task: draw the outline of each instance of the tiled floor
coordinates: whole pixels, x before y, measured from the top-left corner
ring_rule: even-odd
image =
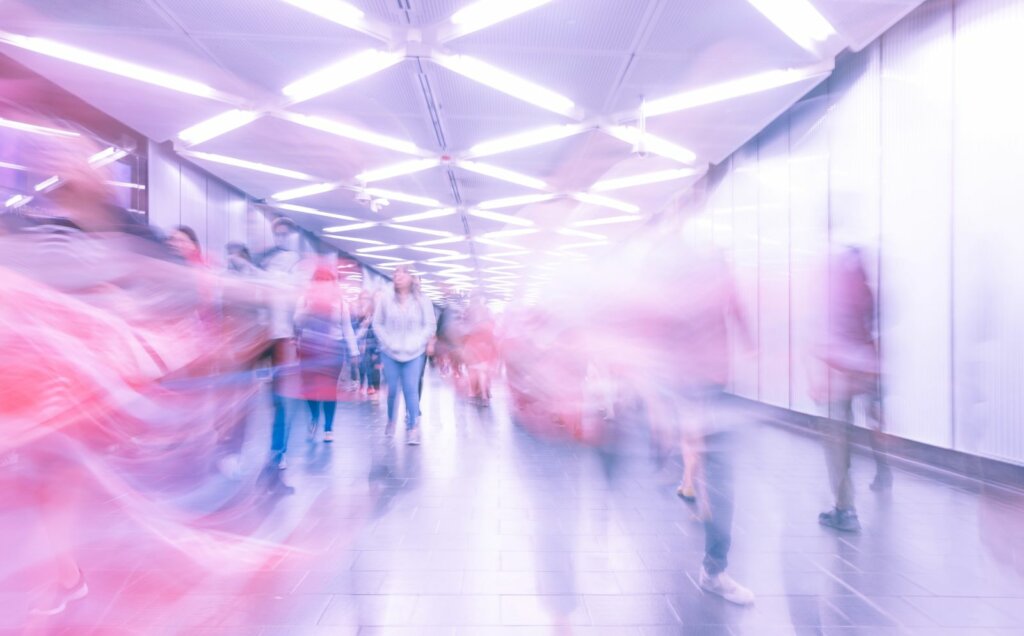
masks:
[[[296,552],[254,569],[230,572],[200,566],[115,513],[94,509],[104,523],[81,555],[93,592],[58,618],[29,623],[15,608],[17,594],[9,592],[0,625],[7,633],[275,635],[419,634],[531,636],[545,634],[611,635],[724,634],[951,635],[1024,634],[1024,509],[1019,498],[982,485],[898,469],[893,492],[879,495],[866,489],[872,467],[858,457],[855,471],[864,533],[840,536],[817,525],[816,514],[829,505],[823,454],[816,440],[748,418],[737,446],[737,510],[730,572],[759,595],[754,608],[738,608],[702,593],[694,583],[702,555],[702,527],[674,493],[678,463],[655,467],[642,426],[629,423],[619,447],[601,452],[585,446],[538,441],[512,423],[500,395],[489,410],[462,403],[441,382],[427,381],[423,447],[409,447],[383,438],[382,404],[342,403],[334,445],[306,443],[304,408],[297,411],[285,481],[294,492],[273,485],[255,501],[246,522],[254,535],[296,546]],[[250,470],[263,458],[266,432],[259,426],[247,444]]]

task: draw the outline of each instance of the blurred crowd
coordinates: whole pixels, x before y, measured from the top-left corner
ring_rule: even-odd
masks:
[[[111,203],[103,171],[87,164],[87,142],[43,139],[26,160],[39,172],[61,175],[61,186],[40,197],[36,206],[0,215],[0,344],[8,361],[0,367],[0,455],[3,508],[24,511],[37,527],[38,560],[24,565],[46,580],[46,593],[32,601],[35,614],[55,615],[89,592],[76,555],[77,535],[86,508],[111,500],[151,532],[205,565],[268,563],[297,547],[278,531],[239,530],[237,522],[262,498],[291,493],[285,474],[296,403],[309,411],[307,438],[313,443],[333,443],[338,400],[374,400],[386,394],[385,437],[394,438],[404,412],[404,443],[424,444],[421,407],[425,373],[431,368],[471,404],[487,409],[500,382],[516,423],[536,438],[606,449],[616,443],[623,425],[641,422],[649,429],[655,458],[679,453],[683,459],[678,492],[705,526],[701,588],[737,604],[752,604],[755,595],[727,575],[734,496],[731,464],[747,415],[727,396],[732,358],[753,346],[728,264],[714,248],[687,233],[685,214],[653,225],[609,259],[563,270],[536,303],[512,303],[496,316],[484,295],[449,292],[437,306],[421,292],[414,272],[398,266],[387,289],[371,290],[338,273],[354,266],[328,254],[304,254],[298,250],[299,228],[285,216],[272,220],[273,246],[254,255],[242,242],[225,245],[223,254],[205,254],[195,230],[183,225],[163,234]],[[853,400],[864,398],[880,431],[880,384],[872,297],[857,250],[839,252],[826,270],[832,278],[829,320],[817,355],[824,384],[819,397],[849,419]],[[848,429],[830,423],[827,457],[836,503],[818,521],[839,531],[856,532],[860,527],[852,494]],[[878,471],[872,488],[886,489],[892,480],[879,433],[874,437]],[[244,450],[267,427],[271,432],[258,466],[248,465]]]

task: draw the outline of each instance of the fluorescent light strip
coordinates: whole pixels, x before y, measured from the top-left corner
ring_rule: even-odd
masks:
[[[622,216],[608,217],[582,221],[572,223],[572,227],[585,227],[621,223],[639,221],[644,219],[644,217],[633,215]]]
[[[209,140],[246,125],[262,116],[258,112],[234,109],[219,114],[192,126],[178,133],[178,138],[187,144],[196,145]]]
[[[400,201],[428,207],[440,208],[444,205],[435,199],[375,188],[364,188],[362,191],[371,196],[396,201]]]
[[[323,229],[323,232],[335,233],[339,232],[354,231],[371,228],[379,224],[375,222],[360,222],[362,223],[357,223],[339,226],[334,226]]]
[[[384,251],[392,251],[400,248],[402,246],[394,245],[383,245],[377,246],[364,248],[360,248],[355,251],[360,254],[366,254]]]
[[[386,263],[379,266],[383,269],[392,269],[396,268],[400,266],[414,264],[416,261],[408,260],[399,260],[396,262]]]
[[[299,180],[312,181],[316,178],[307,174],[292,170],[217,154],[188,150],[184,150],[179,153],[188,157],[225,165],[242,168],[263,173],[277,175]]]
[[[462,36],[485,28],[492,25],[506,20],[550,2],[552,0],[480,0],[459,10],[451,16],[450,21],[456,28],[447,39]]]
[[[692,169],[673,169],[599,181],[592,185],[591,190],[596,192],[616,190],[643,185],[680,179],[697,174],[697,171]]]
[[[476,217],[501,222],[514,225],[525,226],[533,226],[534,222],[530,220],[514,216],[486,210],[470,209],[467,214]]]
[[[116,181],[105,181],[108,185],[139,190],[146,190],[146,186],[139,184],[132,183],[128,182]]]
[[[597,247],[610,245],[607,240],[602,240],[600,241],[595,241],[583,242],[563,245],[556,248],[559,250],[568,250],[582,248]]]
[[[465,254],[451,254],[453,255],[442,256],[434,258],[429,259],[424,262],[431,263],[441,263],[451,261],[465,260],[471,258],[471,255]]]
[[[59,183],[61,179],[57,176],[53,176],[39,183],[34,186],[34,191],[41,192]]]
[[[324,237],[339,240],[357,243],[375,245],[382,245],[383,241],[347,236],[335,236],[327,234],[323,234]]]
[[[454,208],[441,208],[443,209],[432,210],[420,213],[400,216],[390,219],[393,221],[402,223],[444,217],[452,215],[458,211]]]
[[[436,236],[447,237],[451,236],[451,232],[427,229],[414,226],[390,223],[385,225],[385,227],[419,233]]]
[[[357,181],[368,183],[405,175],[411,174],[432,168],[440,165],[440,160],[436,158],[429,158],[406,161],[396,164],[362,172],[355,177]]]
[[[521,246],[509,243],[506,243],[488,238],[484,236],[478,236],[473,239],[475,242],[486,245],[505,248],[511,250],[516,250],[521,249]]]
[[[8,128],[41,135],[67,137],[78,137],[81,135],[76,132],[31,124],[8,119],[0,117],[0,127]]]
[[[48,39],[5,33],[0,33],[0,40],[21,48],[76,64],[183,93],[209,98],[221,98],[220,93],[208,85],[189,79],[82,49]]]
[[[350,84],[388,68],[403,60],[405,55],[404,51],[380,51],[371,49],[353,55],[289,84],[282,89],[282,93],[294,103],[311,99]]]
[[[281,0],[284,2],[318,16],[341,25],[351,27],[361,24],[365,14],[357,8],[340,0]]]
[[[435,262],[432,260],[426,260],[421,264],[428,265],[443,268],[450,268],[451,264],[448,262]],[[472,271],[471,268],[465,268],[464,272],[465,271]],[[442,271],[437,273],[441,276]],[[450,271],[449,269],[445,271]]]
[[[644,114],[649,117],[680,111],[772,89],[828,74],[833,68],[832,60],[818,65],[796,69],[773,70],[688,91],[643,103]]]
[[[823,15],[807,0],[787,0],[783,3],[776,0],[748,0],[749,3],[773,23],[781,31],[797,44],[808,51],[817,52],[817,46],[836,35],[836,31]]]
[[[408,247],[408,249],[425,253],[438,254],[444,256],[457,255],[461,253],[455,250],[439,249],[428,247],[424,247],[413,245]]]
[[[525,268],[525,265],[519,264],[513,264],[511,265],[505,265],[492,267],[482,270],[482,271],[494,273],[504,273],[503,270],[516,269],[521,269]]]
[[[547,201],[556,197],[552,194],[532,194],[491,200],[482,202],[477,205],[477,209],[488,210],[520,206]]]
[[[292,211],[313,216],[318,216],[340,220],[356,221],[358,219],[354,217],[333,213],[323,211],[313,208],[293,204],[283,203],[270,204],[275,208]]]
[[[477,256],[481,260],[486,260],[491,262],[495,262],[503,264],[515,265],[520,264],[515,261],[510,260],[498,257],[490,256]]]
[[[17,207],[25,204],[32,200],[33,197],[20,194],[16,194],[6,200],[4,205],[7,208]]]
[[[376,254],[359,254],[360,257],[368,258],[372,258],[381,260],[392,261],[398,263],[411,263],[414,261],[409,261],[405,259]]]
[[[28,169],[26,166],[0,161],[0,168],[3,168],[20,171],[27,171]]]
[[[538,233],[539,229],[518,229],[489,232],[482,235],[483,238],[492,239],[498,237],[511,237],[528,235]]]
[[[458,162],[457,166],[468,171],[512,183],[539,190],[545,190],[549,186],[543,181],[533,177],[492,165],[473,161],[464,160]]]
[[[109,147],[95,154],[88,158],[88,163],[95,168],[99,168],[114,162],[127,155],[127,151],[119,149],[115,147]]]
[[[593,128],[575,124],[558,125],[529,130],[512,135],[482,142],[471,147],[463,156],[469,157],[484,157],[543,144],[576,135]]]
[[[337,189],[340,185],[333,183],[319,183],[286,190],[272,195],[271,198],[277,201],[286,201],[331,191]]]
[[[531,250],[519,248],[517,249],[505,252],[496,253],[488,255],[488,258],[493,258],[511,256],[519,256],[529,254],[531,253]]]
[[[580,114],[572,100],[551,90],[528,81],[476,58],[464,55],[446,55],[435,52],[430,58],[442,67],[508,95],[539,107],[572,118],[578,118]]]
[[[410,142],[387,136],[346,124],[315,116],[311,116],[285,112],[277,115],[287,121],[346,138],[412,155],[424,155],[428,154]]]
[[[591,193],[577,193],[571,196],[575,199],[581,202],[635,214],[640,212],[639,206],[608,197]]]
[[[423,241],[414,244],[418,246],[427,246],[449,244],[465,241],[467,237],[461,236],[452,236],[446,238]]]
[[[565,236],[573,236],[592,239],[592,240],[607,241],[608,237],[600,234],[567,228],[561,228],[556,231],[557,234]]]
[[[604,129],[610,135],[620,140],[633,145],[637,150],[642,149],[658,155],[684,163],[693,163],[697,160],[697,156],[693,151],[646,132],[641,133],[638,128],[627,126],[611,126]]]

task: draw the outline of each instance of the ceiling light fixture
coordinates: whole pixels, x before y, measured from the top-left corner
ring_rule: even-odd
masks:
[[[32,200],[33,197],[25,195],[20,194],[16,194],[6,200],[4,206],[8,208],[18,207],[27,203]]]
[[[377,197],[395,201],[400,201],[428,207],[439,208],[443,207],[442,203],[435,199],[375,188],[361,188],[362,192],[373,197]]]
[[[450,254],[452,255],[441,256],[430,259],[424,262],[428,263],[440,263],[452,261],[463,260],[471,258],[471,256],[467,254]],[[466,271],[472,271],[468,267]]]
[[[836,35],[836,31],[823,15],[807,0],[787,0],[783,3],[776,0],[747,0],[750,4],[767,18],[781,31],[794,42],[808,51],[817,52],[817,46]]]
[[[390,219],[395,222],[403,223],[436,218],[444,217],[456,214],[457,210],[454,208],[443,208],[415,214],[413,214],[400,216]]]
[[[568,124],[544,127],[525,131],[512,135],[478,143],[470,148],[463,156],[470,157],[484,157],[547,143],[579,134],[593,128],[577,124]]]
[[[403,60],[405,56],[405,51],[381,51],[371,49],[354,54],[294,82],[284,87],[281,92],[294,103],[305,101],[332,91],[384,70]]]
[[[688,91],[662,98],[645,102],[643,106],[644,115],[650,117],[684,110],[704,105],[723,101],[788,85],[830,73],[834,63],[830,60],[821,64],[797,69],[773,70]]]
[[[385,244],[381,241],[369,239],[347,236],[335,236],[327,234],[323,234],[324,237],[339,240],[364,244],[377,245],[382,245]]]
[[[680,179],[697,174],[697,171],[692,169],[673,169],[604,180],[594,183],[590,190],[601,192],[622,189],[637,186]]]
[[[383,245],[379,246],[376,246],[364,248],[359,248],[355,251],[360,254],[365,254],[378,252],[385,251],[390,251],[395,250],[400,248],[402,246],[394,245]]]
[[[296,7],[341,25],[350,27],[361,24],[365,14],[357,8],[341,0],[282,0],[285,2]]]
[[[322,211],[314,208],[286,203],[275,203],[271,204],[275,208],[287,210],[309,215],[342,220],[356,221],[358,219],[354,217],[333,213]]]
[[[18,130],[31,133],[51,136],[72,137],[78,137],[81,135],[76,132],[31,124],[7,119],[0,117],[0,127]]]
[[[639,206],[608,197],[603,196],[590,193],[577,193],[572,195],[574,199],[583,203],[600,206],[625,212],[635,214],[640,212]]]
[[[117,147],[109,147],[94,154],[88,159],[88,163],[95,168],[100,168],[116,161],[122,158],[128,154],[126,150],[115,148]]]
[[[249,170],[301,180],[310,181],[315,180],[315,178],[307,174],[300,172],[256,162],[249,161],[226,156],[198,151],[184,150],[178,153],[188,157],[220,164],[243,168]]]
[[[552,194],[533,194],[496,199],[482,202],[477,205],[477,209],[488,210],[520,206],[547,201],[556,197]]]
[[[451,39],[471,33],[506,20],[550,2],[552,0],[517,0],[513,2],[506,0],[479,0],[459,10],[451,16],[450,21],[455,28],[445,39]]]
[[[326,132],[342,137],[407,154],[424,156],[428,154],[410,142],[377,133],[339,122],[320,117],[283,112],[277,115],[290,122]]]
[[[236,129],[242,127],[260,117],[258,112],[234,109],[222,113],[190,127],[180,132],[177,137],[186,144],[197,145]]]
[[[508,95],[539,107],[571,118],[580,119],[580,112],[572,100],[551,90],[528,81],[476,58],[464,55],[446,55],[435,52],[430,58],[442,67]]]
[[[502,222],[509,224],[523,226],[533,226],[534,222],[531,220],[492,211],[473,209],[468,210],[469,215],[479,218]]]
[[[601,240],[599,241],[592,241],[575,243],[562,245],[557,248],[560,251],[570,250],[572,249],[607,246],[610,243],[606,240]]]
[[[59,183],[61,179],[57,176],[53,176],[35,185],[33,189],[37,192],[41,192]]]
[[[390,223],[385,225],[385,227],[419,233],[430,235],[445,237],[449,237],[453,233],[446,231],[434,230],[408,225]]]
[[[447,256],[460,254],[461,253],[455,250],[439,249],[429,247],[413,246],[408,247],[408,249],[425,253],[436,254],[443,256]]]
[[[338,188],[338,184],[324,182],[326,183],[313,184],[287,190],[271,195],[271,198],[276,201],[285,201],[315,195],[334,190]]]
[[[461,236],[450,236],[450,237],[439,239],[435,239],[414,243],[418,246],[427,246],[447,244],[455,243],[465,241],[467,237]]]
[[[457,162],[457,166],[471,172],[491,177],[508,182],[539,190],[544,190],[548,187],[546,183],[539,179],[510,170],[488,164],[465,160]]]
[[[478,258],[482,260],[486,260],[492,262],[496,262],[501,264],[505,264],[514,265],[518,264],[517,262],[503,258],[492,256],[479,256]]]
[[[573,236],[591,239],[597,241],[607,241],[608,237],[607,236],[591,232],[566,228],[561,228],[556,231],[556,233],[565,236]]]
[[[492,239],[498,237],[511,237],[528,235],[538,233],[538,229],[528,228],[530,229],[518,229],[489,232],[482,235],[483,238]]]
[[[481,244],[504,248],[508,250],[517,250],[522,249],[522,246],[503,242],[492,239],[485,236],[479,236],[472,239],[476,242]]]
[[[43,38],[25,36],[0,32],[0,40],[21,48],[66,61],[179,92],[209,98],[221,98],[220,93],[211,87],[200,82],[96,53]]]
[[[440,160],[435,158],[429,158],[406,161],[396,164],[362,172],[355,177],[356,180],[365,183],[373,182],[414,173],[429,169],[440,165]]]
[[[359,230],[366,229],[377,226],[377,222],[361,222],[352,224],[328,227],[323,229],[323,232],[329,233],[333,233]]]
[[[693,163],[697,160],[697,156],[693,151],[631,126],[611,126],[604,129],[608,134],[626,143],[632,144],[638,150],[648,152],[684,163]]]
[[[360,257],[367,258],[372,258],[382,260],[391,261],[395,262],[396,265],[402,263],[412,263],[413,261],[408,260],[399,258],[376,254],[359,254]]]
[[[607,217],[595,219],[580,221],[572,223],[572,227],[585,227],[621,223],[638,221],[643,220],[644,217],[635,215],[627,215],[625,216],[621,216]]]

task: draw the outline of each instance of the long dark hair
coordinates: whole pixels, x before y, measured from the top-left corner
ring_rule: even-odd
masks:
[[[174,232],[180,232],[188,237],[199,252],[202,251],[199,239],[195,231],[191,227],[184,225],[179,225],[174,228]]]

